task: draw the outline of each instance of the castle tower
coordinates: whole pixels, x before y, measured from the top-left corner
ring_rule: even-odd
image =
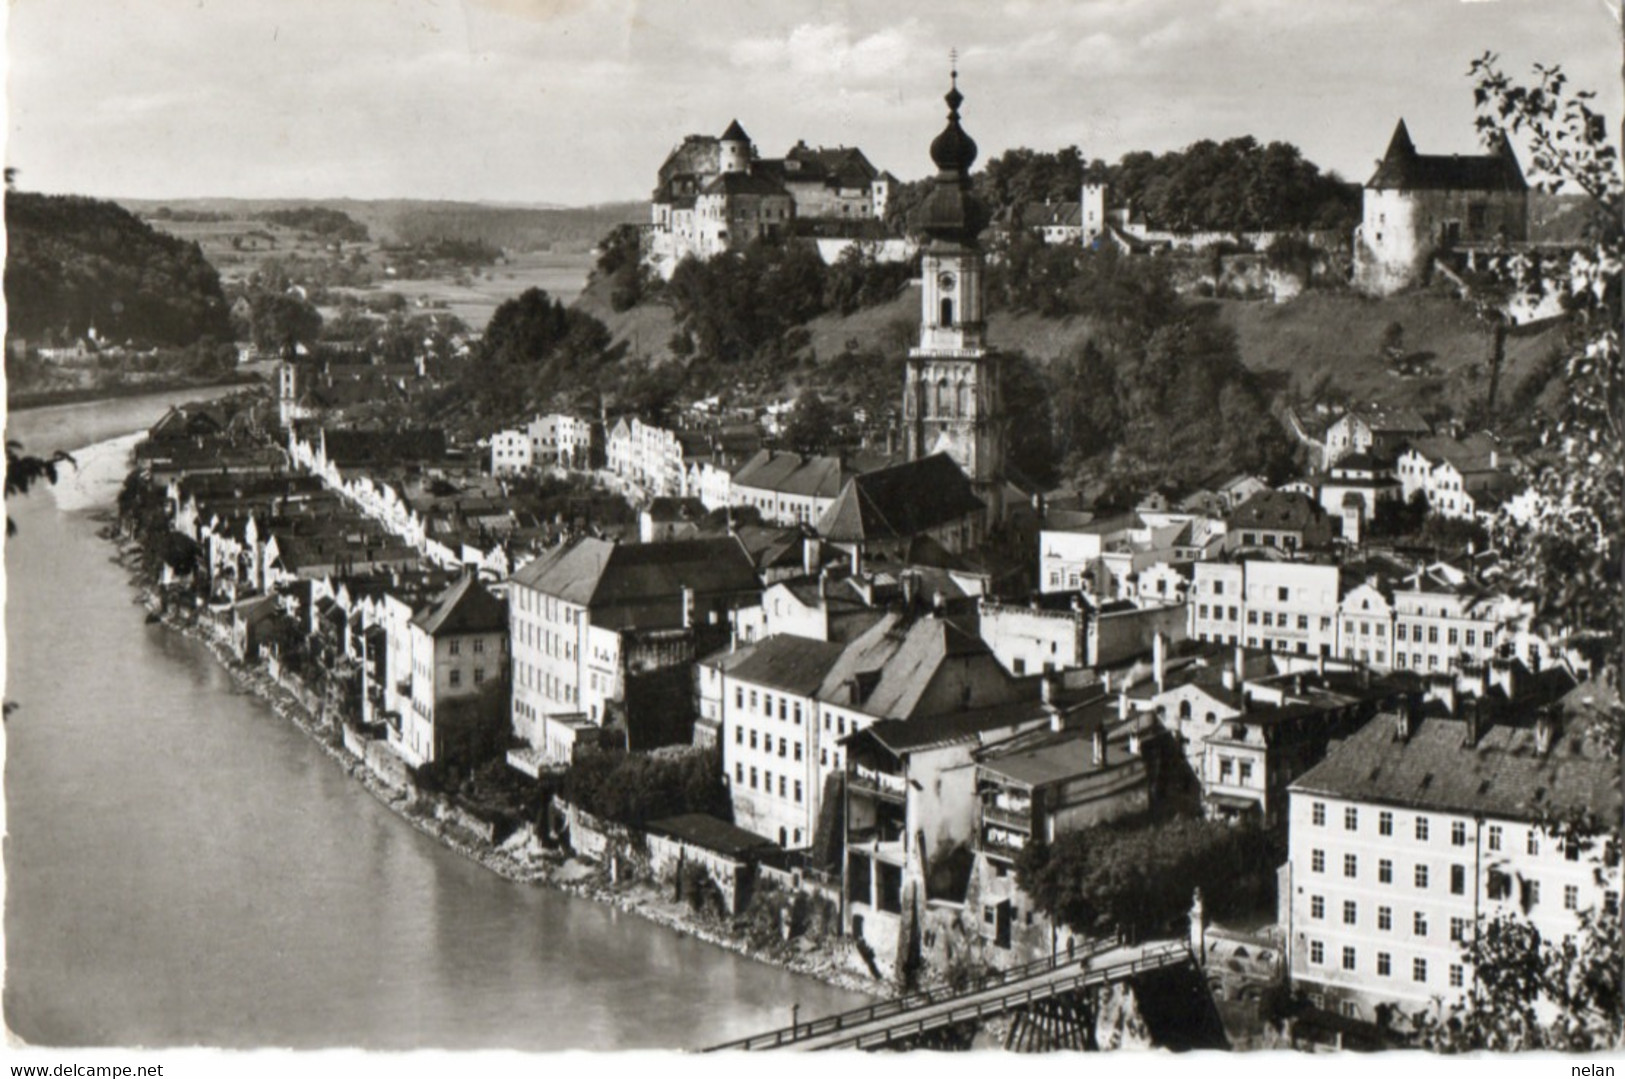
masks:
[[[1106,226],[1105,209],[1106,184],[1098,182],[1086,182],[1082,185],[1080,205],[1081,241],[1084,247],[1091,247],[1097,239],[1104,234]]]
[[[751,144],[748,136],[738,121],[734,118],[719,140],[719,171],[724,174],[749,172],[751,158]]]
[[[944,451],[964,470],[988,508],[990,526],[1003,519],[1003,483],[1006,429],[999,358],[986,347],[983,308],[984,261],[976,239],[988,220],[986,209],[971,195],[969,171],[977,156],[977,146],[959,124],[959,107],[962,102],[955,71],[946,101],[949,107],[948,124],[932,143],[929,152],[938,169],[933,189],[917,212],[914,225],[928,240],[922,254],[922,310],[919,346],[910,350],[906,369],[903,414],[906,454],[910,461]]]

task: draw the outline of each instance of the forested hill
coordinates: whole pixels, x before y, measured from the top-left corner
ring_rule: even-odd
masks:
[[[216,270],[206,261],[197,245],[158,232],[115,203],[95,199],[8,191],[5,196],[8,254],[4,282],[10,335],[33,339],[53,337],[65,341],[79,337],[93,326],[105,339],[168,346],[187,346],[207,335],[224,342],[232,338],[228,310]]]

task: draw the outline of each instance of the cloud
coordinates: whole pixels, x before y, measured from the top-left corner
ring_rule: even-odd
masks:
[[[787,71],[800,76],[839,76],[857,83],[881,81],[919,62],[918,24],[911,20],[855,39],[850,28],[834,22],[798,24],[784,37],[756,37],[735,42],[728,51],[733,66],[757,71]]]

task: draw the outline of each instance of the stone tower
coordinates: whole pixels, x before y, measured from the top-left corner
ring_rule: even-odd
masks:
[[[725,174],[749,172],[751,157],[751,141],[738,121],[734,119],[730,124],[718,141],[719,159],[719,172]]]
[[[911,460],[945,452],[964,470],[988,508],[990,526],[1002,520],[1006,430],[999,358],[986,347],[983,307],[984,265],[977,238],[988,219],[986,209],[971,195],[969,171],[977,156],[977,146],[959,124],[959,106],[963,101],[955,73],[946,101],[949,107],[948,124],[932,143],[929,152],[938,169],[933,188],[917,212],[913,224],[926,240],[922,255],[922,313],[919,346],[910,350],[906,369],[903,414],[906,456]]]

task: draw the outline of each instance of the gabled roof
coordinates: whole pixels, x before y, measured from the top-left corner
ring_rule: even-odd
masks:
[[[760,588],[749,554],[736,538],[727,536],[640,544],[619,544],[591,537],[557,549],[523,566],[513,576],[514,582],[564,600],[596,610],[679,597],[684,586],[702,595],[748,592]]]
[[[1324,514],[1324,510],[1305,495],[1296,492],[1274,491],[1259,491],[1249,498],[1232,511],[1227,520],[1232,531],[1241,528],[1300,531],[1313,527]]]
[[[880,540],[905,539],[984,511],[986,505],[975,495],[968,477],[947,454],[935,454],[921,459],[852,477],[818,523],[818,532],[831,541],[859,543]]]
[[[1429,436],[1410,440],[1409,449],[1425,458],[1432,464],[1449,463],[1461,473],[1491,470],[1491,455],[1497,452],[1498,446],[1493,437],[1481,432],[1477,432],[1459,440],[1445,436]]]
[[[893,611],[846,647],[820,687],[816,696],[830,703],[858,708],[867,714],[890,718],[909,718],[915,715],[935,674],[946,661],[992,655],[985,642],[948,619],[931,616],[913,618]],[[853,703],[848,686],[855,679],[859,687],[859,700]]]
[[[1034,700],[1004,704],[925,718],[880,720],[849,736],[848,741],[869,737],[896,755],[958,744],[973,744],[981,741],[983,736],[1023,727],[1035,727],[1048,723],[1049,715],[1042,702]]]
[[[496,598],[482,586],[474,574],[466,574],[413,617],[412,622],[434,637],[464,634],[502,632],[508,630],[508,612],[506,603]]]
[[[1402,118],[1396,128],[1386,153],[1366,187],[1375,189],[1388,188],[1406,190],[1457,190],[1522,192],[1528,189],[1516,156],[1503,133],[1493,152],[1483,155],[1422,155],[1417,152]]]
[[[740,649],[744,657],[729,664],[727,670],[730,677],[755,684],[783,690],[798,696],[808,697],[814,694],[840,657],[844,649],[841,644],[783,634],[778,634]]]

